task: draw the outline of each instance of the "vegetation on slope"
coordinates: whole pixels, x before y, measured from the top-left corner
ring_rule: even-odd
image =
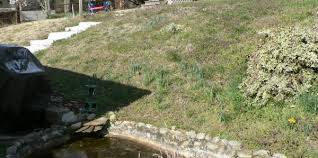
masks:
[[[85,86],[92,75],[97,75],[98,93],[98,105],[101,113],[116,109],[120,119],[140,121],[168,127],[175,125],[179,128],[190,129],[229,139],[241,140],[249,148],[262,148],[286,154],[293,157],[317,157],[317,129],[318,124],[317,111],[312,110],[316,105],[318,88],[313,87],[311,91],[290,102],[268,102],[266,106],[248,106],[246,100],[238,87],[246,75],[248,55],[256,51],[261,38],[257,33],[264,29],[275,29],[279,27],[298,26],[314,27],[315,18],[315,9],[318,5],[318,1],[311,0],[215,0],[213,1],[202,1],[180,5],[155,8],[127,13],[122,16],[118,16],[114,13],[89,17],[90,20],[103,21],[100,25],[76,36],[72,39],[56,42],[52,48],[42,52],[38,56],[41,61],[49,67],[52,83],[56,89],[72,99],[85,99]],[[152,93],[145,96],[142,90],[148,90]]]
[[[21,24],[8,26],[0,29],[0,43],[3,44],[16,44],[20,45],[25,46],[29,45],[29,41],[32,40],[36,40],[48,38],[47,37],[50,32],[60,31],[64,31],[64,27],[72,26],[78,23],[79,19],[74,19],[70,20],[69,18],[62,18],[60,19],[54,19],[37,21],[24,23]]]

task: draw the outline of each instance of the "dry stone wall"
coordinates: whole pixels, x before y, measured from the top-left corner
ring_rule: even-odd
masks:
[[[140,123],[129,121],[115,121],[109,129],[109,134],[115,136],[119,136],[128,138],[143,142],[149,144],[162,150],[174,153],[173,155],[178,155],[178,157],[195,158],[234,158],[232,157],[241,158],[285,158],[284,154],[272,153],[266,150],[260,150],[254,151],[244,150],[241,143],[237,141],[230,141],[216,137],[212,137],[204,133],[197,133],[194,131],[190,131],[176,130],[174,126],[172,129],[164,128],[159,128],[149,124]]]

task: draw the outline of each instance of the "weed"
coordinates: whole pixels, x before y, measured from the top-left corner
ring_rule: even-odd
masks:
[[[142,69],[142,65],[137,63],[132,63],[130,67],[131,67],[131,70],[133,74],[139,74],[140,76]]]
[[[318,98],[317,91],[318,89],[316,88],[310,92],[308,92],[304,94],[301,95],[298,99],[299,104],[303,106],[305,110],[307,110],[309,112],[316,114],[318,114]]]
[[[159,89],[166,89],[168,87],[169,83],[168,76],[169,72],[165,70],[158,70],[155,76],[155,80]]]
[[[175,51],[169,51],[166,53],[166,57],[168,61],[175,62],[180,62],[182,59],[180,55]]]

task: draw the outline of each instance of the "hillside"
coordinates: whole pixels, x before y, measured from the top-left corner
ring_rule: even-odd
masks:
[[[56,90],[64,94],[67,98],[85,100],[85,86],[88,81],[88,76],[97,76],[98,94],[98,107],[101,115],[110,110],[116,110],[119,119],[139,121],[154,124],[161,127],[177,126],[179,128],[208,133],[215,136],[242,141],[246,148],[254,149],[265,149],[286,154],[291,157],[318,157],[317,149],[318,139],[317,131],[318,127],[317,111],[308,111],[306,106],[317,103],[315,99],[318,90],[312,88],[311,92],[288,102],[270,102],[263,106],[251,106],[239,88],[246,73],[248,56],[258,48],[263,38],[258,32],[269,29],[274,30],[282,27],[286,28],[295,26],[302,27],[314,28],[316,19],[315,15],[318,1],[310,0],[208,0],[179,5],[167,6],[130,12],[120,15],[115,13],[86,17],[90,20],[99,21],[103,23],[70,39],[57,42],[50,49],[40,52],[37,56],[49,69],[52,84]],[[288,123],[290,118],[296,118],[298,123],[292,124]],[[146,95],[140,95],[144,90],[151,91]]]

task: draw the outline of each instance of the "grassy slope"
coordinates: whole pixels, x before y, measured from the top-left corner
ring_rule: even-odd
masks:
[[[24,23],[22,24],[5,27],[0,29],[0,43],[4,44],[8,44],[29,45],[29,40],[34,40],[47,38],[47,37],[50,32],[59,31],[63,30],[65,27],[70,26],[77,24],[78,20],[71,20],[68,18],[63,18],[59,19],[53,19],[37,21]]]
[[[209,133],[214,136],[219,135],[225,138],[240,140],[249,148],[263,148],[297,157],[304,156],[314,157],[314,147],[310,146],[307,137],[312,138],[312,145],[316,140],[310,126],[317,124],[317,116],[304,110],[303,106],[298,106],[291,108],[283,103],[274,103],[262,108],[252,108],[244,105],[245,100],[239,91],[238,86],[245,74],[247,55],[254,51],[259,43],[259,38],[256,33],[263,28],[268,29],[283,26],[302,25],[312,27],[314,23],[314,12],[318,2],[314,0],[217,0],[213,1],[202,1],[188,4],[158,8],[130,13],[120,17],[112,15],[98,16],[91,18],[104,23],[69,40],[57,42],[52,48],[37,55],[43,63],[51,67],[68,70],[82,74],[91,75],[96,74],[99,78],[150,90],[151,94],[140,99],[119,110],[118,114],[120,119],[135,120],[155,124],[162,127],[176,125],[180,128],[191,129]],[[83,99],[83,86],[87,81],[83,79],[72,78],[64,74],[52,73],[52,80],[57,89],[70,98],[78,98]],[[108,87],[99,82],[98,100],[101,111],[117,106],[130,98],[132,94],[121,91],[109,91]],[[182,27],[182,31],[164,31],[174,23]],[[301,120],[296,125],[289,126],[287,119],[292,116]]]

